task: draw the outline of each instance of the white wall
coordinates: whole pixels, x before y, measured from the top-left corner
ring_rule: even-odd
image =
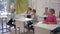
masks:
[[[32,8],[37,10],[37,14],[43,15],[41,14],[43,14],[45,10],[43,9],[46,7],[50,8],[54,8],[56,10],[56,14],[54,15],[59,16],[60,4],[60,0],[32,0],[34,1],[30,0],[29,3],[32,3],[28,5],[31,7],[32,7]]]

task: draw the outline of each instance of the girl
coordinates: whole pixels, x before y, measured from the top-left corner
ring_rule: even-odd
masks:
[[[45,22],[47,24],[57,24],[56,16],[53,14],[55,14],[55,10],[53,9],[49,9],[49,14]],[[60,27],[58,27],[52,31],[54,34],[58,33],[59,31],[60,33]]]
[[[49,13],[47,19],[45,20],[46,24],[57,24],[56,16],[53,14],[55,14],[55,10],[53,9],[49,9]]]
[[[27,18],[31,18],[31,13],[32,9],[29,7],[26,13],[27,13]]]

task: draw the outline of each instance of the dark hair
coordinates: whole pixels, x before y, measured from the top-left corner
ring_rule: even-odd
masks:
[[[53,11],[53,14],[55,14],[55,10],[51,8],[52,9],[50,9],[52,13]]]
[[[31,11],[33,9],[29,7],[27,8]],[[27,15],[29,11],[27,9]]]
[[[15,12],[15,8],[13,8],[12,11],[13,14]]]
[[[14,11],[16,10],[14,9],[13,9]]]
[[[36,13],[36,10],[35,9],[31,10],[35,13]]]
[[[31,10],[33,9],[29,7],[28,9]]]
[[[45,7],[45,9],[48,9],[48,7]]]

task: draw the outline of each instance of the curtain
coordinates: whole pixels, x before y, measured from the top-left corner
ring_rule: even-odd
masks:
[[[16,13],[19,14],[23,13],[25,10],[26,12],[26,10],[28,7],[28,0],[17,0],[15,1],[16,3],[16,7],[15,5],[16,9]]]

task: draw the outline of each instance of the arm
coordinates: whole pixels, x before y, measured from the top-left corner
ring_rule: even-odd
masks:
[[[57,22],[56,17],[53,17],[53,19],[52,17],[50,21],[49,19],[45,22],[48,24],[57,24]]]
[[[53,22],[53,24],[57,24],[57,21],[56,17],[54,17]]]

